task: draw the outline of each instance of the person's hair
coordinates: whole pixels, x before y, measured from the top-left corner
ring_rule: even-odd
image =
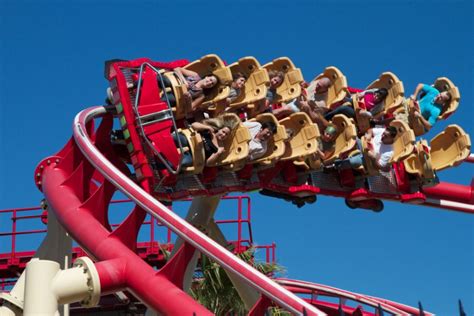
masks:
[[[240,72],[237,72],[232,75],[233,79],[233,81],[235,81],[241,78],[244,78],[246,80],[248,79],[246,75],[244,73]]]
[[[205,79],[207,77],[214,77],[216,79],[216,83],[212,88],[216,86],[220,83],[220,82],[219,78],[215,75],[211,73],[209,74],[205,74],[207,75],[203,76],[201,80]],[[211,89],[211,88],[207,88],[210,89]]]
[[[205,88],[203,89],[203,93],[206,97],[207,96],[218,86],[220,82],[219,78],[215,75],[211,73],[206,75],[201,79],[201,80],[207,77],[212,77],[216,78],[216,84],[209,88]]]
[[[207,125],[213,128],[215,132],[221,129],[226,127],[230,129],[231,134],[238,126],[240,122],[241,122],[239,117],[236,114],[232,113],[224,113],[215,118],[204,119],[202,123]]]
[[[261,130],[268,129],[269,129],[272,134],[276,134],[277,130],[277,127],[275,123],[270,121],[266,121],[261,124]]]
[[[203,119],[202,123],[209,126],[213,128],[214,131],[218,131],[220,129],[224,127],[223,120],[220,118],[209,118],[204,120]]]
[[[452,96],[450,92],[449,91],[445,91],[446,95],[448,98],[444,103],[445,106],[450,104],[451,100],[452,100]]]
[[[334,124],[332,123],[330,123],[325,127],[324,132],[328,131],[329,134],[331,134],[331,136],[335,136],[336,135],[338,131],[338,127]]]
[[[324,76],[320,78],[316,81],[320,81],[324,83],[329,85],[330,87],[331,83],[331,79],[325,76]]]
[[[383,100],[387,97],[388,93],[388,90],[385,88],[380,88],[375,91],[376,94],[380,95],[381,99],[382,100]]]
[[[283,82],[284,78],[284,72],[282,71],[275,70],[272,70],[268,71],[269,78],[272,79],[274,77],[280,77],[280,78]]]
[[[241,122],[240,118],[234,113],[225,113],[218,116],[222,119],[224,127],[228,127],[232,133],[238,127]]]
[[[219,78],[214,74],[213,73],[209,73],[205,75],[201,78],[204,79],[206,77],[212,77],[216,78],[216,85],[220,82]]]
[[[393,126],[389,126],[387,127],[386,128],[386,129],[389,133],[392,138],[395,138],[397,134],[397,128]]]

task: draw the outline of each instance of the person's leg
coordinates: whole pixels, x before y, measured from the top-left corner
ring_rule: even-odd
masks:
[[[176,104],[176,100],[175,95],[171,92],[166,92],[165,94],[164,92],[161,98],[162,101],[169,101],[169,102],[171,106],[175,106]]]
[[[157,80],[159,88],[162,90],[164,90],[164,88],[171,88],[172,86],[171,82],[168,77],[162,76],[157,76]],[[164,83],[164,87],[163,85]]]
[[[184,134],[180,133],[177,133],[173,132],[172,135],[174,141],[176,146],[179,147],[179,142],[181,143],[181,147],[188,147],[188,150],[183,152],[182,155],[181,166],[183,167],[192,166],[193,164],[193,160],[191,152],[191,149],[188,141]]]
[[[170,91],[166,92],[166,88],[172,88],[172,86],[171,82],[167,77],[163,76],[157,76],[157,80],[158,84],[159,87],[162,92],[161,100],[166,102],[168,100],[171,106],[175,106],[176,104],[176,98],[174,94]]]
[[[349,157],[349,162],[350,166],[352,169],[356,169],[362,166],[363,166],[363,155],[361,154],[356,155],[351,157]]]
[[[183,153],[181,162],[181,166],[184,167],[192,166],[193,164],[193,160],[192,155],[190,151],[187,151]]]
[[[336,160],[334,163],[335,168],[338,169],[342,170],[349,169],[356,169],[363,165],[363,156],[362,154],[358,154],[343,160]]]
[[[173,132],[172,135],[174,141],[176,146],[179,146],[179,143],[180,142],[182,147],[189,147],[189,143],[185,135],[179,132],[177,133]],[[179,140],[179,142],[177,141]]]
[[[334,110],[327,113],[324,117],[327,120],[332,120],[333,117],[338,114],[342,114],[349,118],[355,118],[355,113],[354,109],[350,106],[343,105],[341,106],[340,106]]]

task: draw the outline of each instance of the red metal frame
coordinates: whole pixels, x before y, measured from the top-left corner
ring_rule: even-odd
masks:
[[[291,291],[304,296],[306,301],[316,306],[330,315],[340,316],[338,311],[339,307],[346,313],[350,315],[375,316],[379,316],[377,309],[379,305],[383,312],[387,312],[391,314],[407,316],[412,315],[423,316],[433,316],[434,314],[426,311],[422,312],[418,309],[402,304],[384,299],[377,298],[372,296],[348,291],[321,284],[304,281],[281,278],[276,280]],[[352,307],[347,304],[347,299],[370,307],[376,310],[373,312],[364,310],[363,305],[356,307]],[[324,297],[331,298],[339,298],[339,305],[323,299]],[[358,314],[354,314],[358,308]]]
[[[30,239],[32,234],[37,234],[46,233],[46,229],[27,230],[17,231],[17,222],[26,219],[40,219],[44,223],[46,216],[41,207],[29,207],[27,208],[19,208],[0,210],[0,216],[3,214],[11,214],[10,218],[11,222],[11,231],[0,232],[0,237],[11,237],[11,246],[9,252],[0,253],[0,278],[14,278],[25,268],[26,264],[34,256],[34,251],[16,252],[17,236],[28,236]],[[252,246],[257,249],[263,249],[266,262],[275,262],[275,256],[276,244],[254,246],[251,225],[251,200],[249,196],[243,195],[237,196],[224,196],[222,200],[236,201],[236,218],[215,221],[218,225],[229,224],[237,224],[237,240],[229,240],[235,247],[234,252],[239,253],[247,249]],[[149,238],[138,242],[136,247],[138,255],[152,266],[159,268],[163,266],[166,261],[161,249],[171,251],[173,247],[173,232],[168,228],[164,226],[152,217],[142,223],[150,226]],[[79,247],[73,247],[73,259],[87,254]],[[130,199],[111,200],[111,204],[118,204],[131,203]],[[161,240],[165,239],[165,243],[159,243],[156,228],[165,229],[160,233]],[[248,236],[245,236],[244,225],[247,225]],[[0,286],[5,290],[5,283],[0,280]],[[35,215],[30,215],[31,212],[41,212],[41,214]],[[18,213],[28,213],[28,215],[19,216]],[[120,224],[110,224],[114,228]],[[192,201],[190,198],[182,202],[188,202]],[[11,284],[12,280],[6,283]]]
[[[102,294],[126,290],[130,291],[145,304],[164,314],[189,314],[210,315],[208,311],[191,299],[181,288],[187,264],[198,249],[256,289],[262,296],[249,314],[256,315],[274,302],[294,313],[310,315],[322,315],[321,311],[310,304],[332,312],[336,306],[299,298],[243,263],[221,246],[191,225],[177,216],[148,193],[154,193],[157,178],[164,180],[164,184],[173,183],[177,178],[163,170],[155,170],[149,160],[150,154],[139,132],[135,116],[168,109],[166,104],[159,99],[156,76],[149,71],[144,74],[144,89],[138,101],[137,115],[132,106],[123,67],[140,67],[144,62],[156,67],[169,69],[185,65],[187,61],[168,63],[153,62],[147,59],[110,63],[106,78],[110,81],[118,116],[122,119],[122,128],[130,134],[126,140],[130,157],[122,157],[133,164],[138,185],[130,179],[131,174],[125,163],[116,155],[110,142],[110,134],[113,124],[113,117],[100,107],[87,109],[77,115],[73,126],[74,136],[59,153],[42,161],[35,171],[35,182],[45,195],[60,222],[74,239],[94,258],[100,279]],[[405,191],[408,181],[403,168],[397,169],[397,175],[401,180],[398,194],[376,194],[363,187],[349,193],[306,185],[297,185],[299,170],[290,162],[278,162],[274,168],[258,172],[258,182],[229,186],[211,186],[206,189],[192,191],[187,189],[177,192],[157,194],[159,198],[168,200],[183,199],[193,195],[213,195],[233,191],[242,191],[263,188],[294,195],[323,194],[363,200],[377,198],[424,204],[473,213],[473,188],[443,183],[435,187],[412,193]],[[151,225],[149,242],[145,247],[145,256],[158,249],[155,239],[155,220],[168,228],[167,243],[171,242],[171,230],[186,242],[165,265],[156,270],[144,261],[137,243],[138,234],[143,224]],[[176,164],[178,154],[170,136],[171,119],[167,118],[155,122],[144,128],[145,139],[152,141],[158,152],[164,153],[168,160]],[[120,190],[132,199],[135,204],[126,219],[114,226],[108,222],[109,205],[115,190]],[[239,204],[237,220],[219,220],[220,224],[237,224],[238,236],[235,242],[237,252],[245,250],[252,242],[250,223],[250,201],[247,216],[243,215]],[[37,218],[43,215],[17,216],[17,210],[13,210],[12,225],[12,255],[8,264],[16,264],[20,253],[16,251],[16,236],[29,233],[39,233],[45,230],[17,231],[17,220]],[[261,247],[265,249],[267,260],[275,260],[275,244]],[[95,130],[93,119],[103,115],[101,125]],[[242,235],[244,224],[249,226],[249,238],[245,239]],[[221,172],[216,168],[206,170],[209,179],[214,179],[211,173]],[[272,181],[281,173],[284,184]],[[147,212],[153,216],[151,220],[145,221]],[[356,184],[351,177],[345,184]],[[356,312],[346,308],[347,312]],[[79,218],[82,225],[77,225]]]
[[[473,204],[472,199],[463,199],[459,201],[461,195],[472,195],[471,187],[458,186],[455,193],[445,201],[439,203],[432,200],[443,200],[445,187],[436,189],[420,189],[416,192],[410,192],[410,178],[404,169],[402,162],[394,166],[399,191],[394,194],[383,194],[371,192],[368,188],[354,188],[354,192],[343,192],[322,187],[300,186],[296,183],[298,169],[290,162],[278,162],[275,167],[258,173],[258,182],[241,183],[240,185],[214,187],[191,191],[183,189],[177,192],[169,193],[163,192],[155,193],[158,198],[172,200],[198,195],[212,195],[235,191],[248,191],[263,188],[287,194],[303,194],[307,192],[317,194],[337,196],[352,199],[363,200],[378,199],[395,200],[405,203],[423,204],[429,206],[436,206],[452,210],[474,213],[474,209],[468,206],[449,203],[451,201],[463,204]],[[132,161],[137,173],[139,180],[143,178],[141,182],[142,187],[149,192],[156,179],[152,175],[152,169],[148,163],[146,151],[143,146],[144,141],[137,131],[135,114],[132,108],[130,96],[122,69],[129,68],[138,69],[142,64],[147,63],[155,67],[170,69],[188,64],[187,60],[180,60],[169,63],[156,62],[143,58],[130,61],[122,61],[109,63],[109,74],[107,78],[111,83],[115,98],[115,104],[121,104],[116,108],[122,111],[117,114],[126,118],[127,126],[131,135],[129,141],[135,150],[131,153]],[[140,90],[141,96],[138,104],[139,108],[147,109],[151,106],[164,108],[165,104],[158,99],[155,74],[151,74],[154,80],[147,80],[152,83],[144,84]],[[175,145],[167,138],[169,132],[162,131],[152,137],[156,137],[160,133],[160,150],[173,152]],[[204,185],[214,181],[219,168],[206,168],[200,178]],[[340,182],[347,186],[355,186],[353,174],[340,174]],[[164,184],[173,184],[177,177],[169,174],[164,170],[159,170]],[[238,173],[248,179],[252,170],[252,166],[248,166]],[[282,185],[271,181],[279,174],[283,175],[286,184]],[[472,154],[465,160],[469,162],[474,161]],[[146,76],[151,76],[149,71]]]
[[[187,264],[197,249],[223,266],[260,293],[291,312],[302,314],[304,310],[307,315],[323,315],[320,311],[284,289],[269,278],[256,271],[230,253],[223,247],[172,212],[130,179],[128,168],[114,153],[111,147],[109,135],[113,120],[102,107],[95,107],[83,111],[76,116],[73,126],[74,138],[56,155],[41,162],[35,174],[38,183],[59,221],[72,237],[94,257],[99,275],[102,289],[104,294],[128,289],[144,303],[165,314],[190,314],[194,313],[206,315],[210,313],[180,290]],[[155,217],[185,240],[183,247],[158,272],[147,265],[135,254],[133,247],[139,228],[145,217],[144,209]],[[129,196],[137,205],[123,222],[114,231],[110,231],[107,219],[108,203],[117,188]],[[102,116],[101,124],[95,131],[91,119]],[[77,225],[77,218],[81,218],[81,227]]]
[[[125,122],[121,127],[127,130],[130,136],[126,140],[129,151],[130,158],[142,187],[148,192],[152,192],[155,182],[152,169],[148,159],[148,153],[139,134],[136,119],[125,76],[121,69],[139,68],[145,63],[159,69],[165,69],[169,70],[178,67],[183,67],[190,62],[186,60],[179,60],[167,63],[161,62],[157,62],[144,58],[131,61],[122,61],[109,64],[108,75],[107,79],[110,81],[113,95],[118,114]],[[157,112],[169,109],[168,105],[164,102],[160,100],[159,95],[160,90],[157,84],[157,77],[150,67],[145,66],[143,74],[143,86],[138,104],[138,110],[141,115],[151,112]],[[176,165],[177,160],[179,157],[175,149],[175,145],[171,137],[171,120],[165,120],[146,127],[145,132],[152,141],[157,141],[161,136],[160,147],[155,149],[166,154],[168,160]],[[175,178],[165,170],[162,170],[162,177]]]

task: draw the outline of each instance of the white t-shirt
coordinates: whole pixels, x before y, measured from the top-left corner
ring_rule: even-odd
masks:
[[[376,156],[378,164],[383,168],[388,165],[394,153],[392,144],[384,144],[382,141],[382,135],[386,129],[382,127],[376,127],[372,129],[373,133],[373,137],[371,142],[373,147],[374,152]]]
[[[249,160],[253,160],[257,159],[261,157],[266,153],[267,149],[267,142],[265,141],[261,141],[255,138],[258,133],[261,129],[262,125],[258,122],[254,122],[246,121],[247,122],[243,122],[243,125],[248,128],[251,135],[251,139],[249,142]]]

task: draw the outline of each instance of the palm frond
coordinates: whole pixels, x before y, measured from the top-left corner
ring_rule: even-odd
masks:
[[[224,269],[218,263],[214,262],[202,254],[198,271],[191,287],[190,294],[201,304],[217,315],[243,315],[249,312],[243,302]],[[262,273],[268,275],[273,275],[276,273],[283,273],[286,269],[275,263],[271,263],[259,262],[255,260],[255,248],[250,248],[237,255],[241,259],[255,268]],[[269,311],[271,315],[280,316],[278,315],[287,316],[286,312],[277,308],[273,308]]]

